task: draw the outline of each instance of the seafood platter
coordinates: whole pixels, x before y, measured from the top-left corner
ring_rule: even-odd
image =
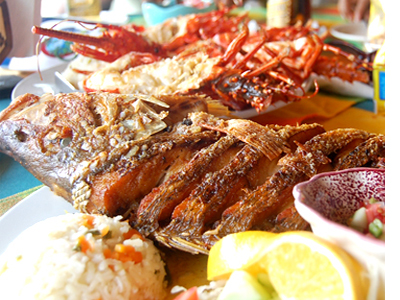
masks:
[[[282,233],[284,242],[299,233],[295,240],[314,241],[310,225],[295,208],[293,188],[318,174],[362,167],[376,169],[385,169],[385,135],[352,128],[326,130],[321,124],[281,125],[262,125],[233,113],[251,109],[261,114],[277,103],[290,103],[315,96],[319,91],[318,82],[309,84],[313,74],[339,78],[348,82],[369,83],[372,64],[367,59],[326,44],[310,25],[298,24],[283,28],[269,28],[261,24],[257,31],[249,31],[247,14],[232,15],[227,7],[216,11],[169,19],[161,24],[145,28],[131,24],[124,26],[94,24],[103,31],[99,37],[36,27],[32,33],[71,41],[78,58],[67,66],[63,76],[76,88],[76,92],[37,95],[29,92],[15,97],[9,106],[0,113],[0,151],[14,158],[46,186],[41,192],[67,204],[69,213],[34,225],[13,242],[0,258],[0,286],[3,291],[34,299],[67,298],[72,295],[84,295],[85,299],[226,299],[243,299],[228,292],[227,272],[209,275],[224,267],[216,267],[226,256],[218,253],[222,241],[245,234],[267,235],[266,244],[280,247]],[[381,299],[380,288],[358,290],[358,275],[340,272],[344,287],[339,299]],[[262,291],[253,299],[284,299],[286,294],[274,283],[271,298]],[[54,273],[54,280],[44,279],[41,269]],[[338,245],[328,248],[336,253],[343,251]],[[254,264],[247,263],[249,273],[255,272]],[[21,282],[21,270],[28,275]],[[71,276],[57,276],[62,271]],[[246,275],[235,273],[242,280]],[[274,274],[265,274],[271,281]]]

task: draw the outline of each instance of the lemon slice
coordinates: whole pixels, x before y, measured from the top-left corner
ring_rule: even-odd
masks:
[[[207,264],[207,274],[208,280],[228,279],[232,272],[236,270],[245,270],[249,271],[254,270],[250,273],[257,274],[259,270],[257,263],[262,259],[265,254],[266,247],[270,244],[277,235],[277,234],[261,231],[244,231],[226,236],[215,244],[210,251]]]
[[[270,282],[281,299],[353,299],[366,299],[367,284],[364,279],[364,272],[360,264],[341,248],[318,237],[312,233],[298,231],[278,234],[256,231],[229,235],[217,242],[210,252],[208,263],[208,280],[227,278],[233,271],[241,269],[247,271],[255,276],[260,273],[268,274]]]

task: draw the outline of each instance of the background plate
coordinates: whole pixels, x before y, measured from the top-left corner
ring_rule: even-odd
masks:
[[[65,70],[68,64],[69,63],[64,63],[66,64],[59,65],[48,69],[41,72],[42,77],[41,79],[39,73],[35,73],[28,76],[19,82],[15,87],[12,92],[11,97],[12,101],[17,97],[26,93],[34,94],[41,97],[45,93],[51,93],[56,94],[60,92],[55,83],[55,76],[54,74],[56,71],[61,72]]]
[[[332,35],[333,36],[339,39],[348,41],[361,42],[367,42],[367,24],[363,22],[358,22],[360,23],[352,23],[337,25],[331,28],[330,31]]]
[[[10,243],[23,231],[34,224],[47,218],[64,214],[68,212],[72,213],[77,212],[72,206],[71,204],[64,199],[56,195],[47,187],[43,187],[27,197],[5,213],[0,219],[0,254],[2,254]]]

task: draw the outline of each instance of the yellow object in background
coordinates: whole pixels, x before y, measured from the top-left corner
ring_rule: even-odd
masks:
[[[292,3],[291,0],[271,0],[267,1],[267,25],[270,27],[277,27],[279,28],[287,26],[290,24],[291,16],[291,7]]]
[[[385,114],[385,41],[378,51],[374,60],[373,67],[373,73],[374,93],[374,100],[376,104],[376,112],[381,114]]]
[[[374,90],[375,112],[385,115],[385,10],[386,0],[371,0],[370,9],[370,15],[368,23],[368,41],[367,46],[369,46],[371,51],[378,50],[373,63],[373,78]]]
[[[93,16],[97,16],[100,14],[101,8],[101,0],[68,0],[67,2],[68,14],[71,16],[78,16],[82,17]]]
[[[367,33],[368,41],[365,45],[368,51],[372,51],[377,50],[381,47],[385,39],[385,14],[386,0],[371,0],[370,7],[370,13],[368,22],[368,26]]]
[[[267,26],[271,28],[276,27],[280,28],[295,24],[299,22],[304,25],[311,17],[311,0],[269,0],[266,2],[267,16]]]

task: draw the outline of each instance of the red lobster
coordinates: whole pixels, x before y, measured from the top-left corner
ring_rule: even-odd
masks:
[[[171,94],[185,95],[198,94],[205,94],[215,99],[219,99],[226,105],[236,110],[242,110],[247,107],[252,106],[260,111],[266,109],[272,103],[279,100],[288,101],[294,101],[306,97],[305,92],[301,86],[289,78],[279,74],[274,69],[276,65],[275,61],[270,61],[264,64],[254,65],[257,67],[250,70],[251,61],[266,41],[262,38],[253,49],[247,52],[242,49],[249,36],[248,26],[243,26],[243,30],[226,48],[216,45],[210,41],[206,43],[200,42],[192,45],[172,58],[159,59],[155,58],[153,63],[136,65],[132,67],[131,62],[138,60],[136,53],[127,54],[103,69],[88,76],[85,82],[85,90],[90,91],[103,91],[120,93]]]
[[[225,8],[220,10],[202,14],[181,16],[180,17],[168,20],[162,24],[147,28],[133,24],[121,26],[86,22],[77,22],[83,26],[88,25],[95,25],[91,30],[100,28],[104,30],[100,36],[95,36],[79,34],[70,32],[59,31],[52,28],[43,28],[35,25],[32,29],[32,33],[64,40],[74,42],[71,47],[73,51],[84,56],[90,57],[108,62],[112,62],[124,55],[132,51],[152,54],[161,57],[173,56],[178,49],[199,40],[206,40],[212,37],[216,34],[227,32],[236,32],[239,24],[247,17],[246,13],[236,16],[228,16],[228,13],[234,8]]]
[[[199,15],[192,15],[169,20],[160,26],[147,28],[130,25],[131,29],[107,25],[97,25],[106,27],[112,31],[103,33],[102,37],[83,36],[47,29],[34,28],[34,32],[76,42],[74,49],[79,53],[102,59],[107,58],[113,64],[88,76],[84,82],[85,91],[102,91],[126,93],[177,94],[204,94],[220,100],[226,105],[236,110],[242,110],[252,105],[259,111],[267,109],[269,105],[277,101],[295,101],[307,96],[302,86],[313,72],[330,77],[339,76],[348,81],[357,80],[363,82],[369,82],[370,63],[364,61],[337,48],[324,44],[321,38],[308,26],[292,26],[285,28],[261,28],[257,33],[249,34],[246,24],[246,15],[228,16],[228,9]],[[335,58],[325,58],[321,55],[324,50],[334,52]],[[151,33],[164,31],[170,34],[161,33],[162,39],[156,39]],[[336,61],[336,57],[345,57],[345,63]],[[242,22],[244,30],[239,34],[238,29]],[[101,49],[88,47],[82,43],[87,43]],[[313,96],[319,91],[317,87]],[[208,22],[214,22],[212,27]]]
[[[319,36],[309,25],[304,26],[296,25],[283,28],[271,28],[267,29],[265,25],[261,26],[261,30],[250,35],[247,41],[243,46],[243,51],[249,52],[257,47],[261,41],[263,44],[254,55],[252,62],[254,68],[262,66],[267,70],[275,67],[279,74],[294,81],[298,84],[301,84],[310,77],[312,73],[329,77],[338,77],[348,82],[359,81],[365,83],[370,82],[369,73],[372,69],[371,60],[362,52],[345,43],[341,45],[355,53],[349,53],[331,45],[323,43],[323,38]],[[213,38],[220,44],[227,45],[235,38],[235,35],[226,33]],[[331,55],[324,55],[325,52],[331,52]]]

